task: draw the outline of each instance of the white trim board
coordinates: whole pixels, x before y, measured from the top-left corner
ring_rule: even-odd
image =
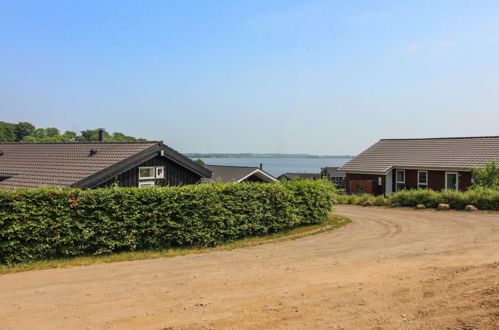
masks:
[[[260,174],[269,179],[273,182],[277,182],[278,180],[262,171],[259,169],[255,169],[255,170],[237,181],[239,183],[243,181],[249,177],[255,174]]]

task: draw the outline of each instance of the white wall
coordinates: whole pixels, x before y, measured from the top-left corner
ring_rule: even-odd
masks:
[[[386,195],[389,195],[393,193],[392,188],[392,171],[389,171],[385,176],[385,191]]]

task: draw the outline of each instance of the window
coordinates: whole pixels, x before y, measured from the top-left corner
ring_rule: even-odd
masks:
[[[142,179],[154,179],[155,177],[155,168],[153,167],[139,167],[139,180]]]
[[[405,187],[405,171],[403,170],[396,170],[396,191],[403,190]]]
[[[428,172],[426,171],[418,171],[418,189],[424,189],[428,188]]]
[[[446,172],[445,175],[445,189],[450,190],[458,190],[458,173],[456,172]]]
[[[161,179],[165,177],[164,174],[164,167],[157,167],[155,168],[156,172],[156,179]]]
[[[139,167],[139,180],[150,179],[161,179],[165,177],[164,168],[163,166],[160,166],[156,167]]]
[[[153,187],[155,186],[155,182],[153,181],[139,181],[139,188]]]

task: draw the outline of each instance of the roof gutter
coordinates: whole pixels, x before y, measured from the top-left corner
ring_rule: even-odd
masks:
[[[360,174],[383,175],[387,175],[390,171],[395,170],[411,170],[434,171],[442,171],[465,172],[469,172],[472,170],[469,168],[444,168],[424,167],[420,167],[400,166],[393,166],[385,172],[366,171],[346,170],[337,170],[345,173]]]

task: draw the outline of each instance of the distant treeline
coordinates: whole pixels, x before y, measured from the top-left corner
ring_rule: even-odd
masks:
[[[351,158],[354,156],[348,155],[321,155],[299,154],[291,154],[269,153],[260,154],[254,153],[186,153],[187,156],[191,158],[319,158]]]
[[[10,123],[0,121],[0,142],[67,142],[90,141],[98,141],[99,133],[99,129],[86,130],[82,131],[78,134],[72,131],[66,131],[62,133],[59,129],[53,127],[43,128],[37,128],[32,124],[28,122]],[[114,142],[145,141],[145,139],[132,137],[119,132],[115,132],[111,134],[105,132],[104,140]]]

